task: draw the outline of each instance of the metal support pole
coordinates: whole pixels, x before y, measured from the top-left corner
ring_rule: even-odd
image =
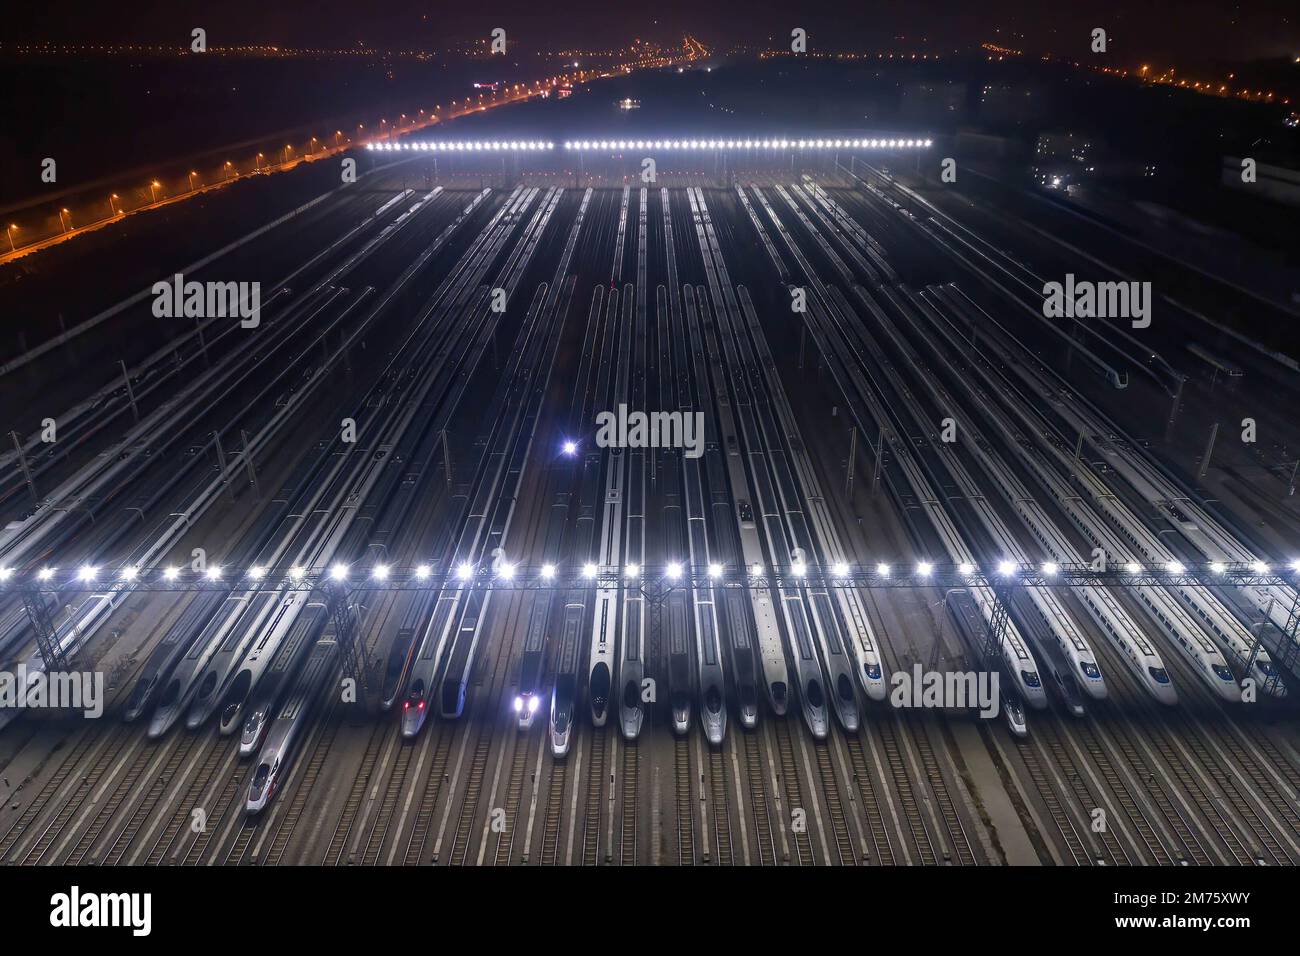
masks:
[[[219,463],[220,473],[222,482],[225,486],[230,500],[234,501],[235,497],[233,489],[229,481],[228,466],[222,443],[218,431],[213,432],[214,445]]]
[[[1202,480],[1206,477],[1220,424],[1217,422],[1212,426],[1201,464],[1198,474],[1198,480]]]
[[[119,364],[122,370],[127,397],[132,409],[134,418],[138,424],[140,418],[137,405],[135,399],[129,373],[125,364],[124,360],[119,360]]]
[[[340,650],[343,664],[343,677],[355,679],[357,694],[356,703],[362,705],[354,711],[363,714],[367,685],[363,657],[364,650],[359,644],[356,610],[349,601],[346,585],[336,584],[328,587],[328,604],[335,630],[335,637]]]
[[[241,429],[241,435],[244,459],[249,480],[249,482],[253,489],[255,500],[261,500],[261,495],[253,459],[251,454],[249,438],[247,431]]]
[[[882,474],[883,466],[883,450],[884,436],[882,430],[879,435],[875,451],[875,460],[873,469],[872,488],[872,495],[874,496],[878,490],[879,482]]]
[[[15,447],[19,466],[30,493],[34,506],[39,507],[40,502],[31,472],[29,468],[19,435],[16,431],[11,431],[10,435]]]
[[[51,602],[47,600],[47,595],[38,588],[24,588],[21,593],[22,601],[34,630],[38,651],[46,667],[47,674],[67,670],[67,658],[59,644],[51,610]]]
[[[452,483],[452,461],[449,450],[448,436],[447,429],[443,428],[441,438],[444,457],[444,466],[446,486],[450,490]]]
[[[1297,472],[1300,471],[1300,460],[1299,458],[1293,467],[1288,488],[1288,496],[1294,496],[1296,488]]]
[[[1172,403],[1166,430],[1166,441],[1170,440],[1176,421],[1185,380],[1184,376],[1179,376]]]
[[[857,439],[857,430],[856,426],[851,426],[850,433],[850,443],[846,474],[846,497],[851,503],[854,482]]]

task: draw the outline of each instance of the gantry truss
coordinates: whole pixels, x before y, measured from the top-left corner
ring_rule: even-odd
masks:
[[[70,572],[48,567],[27,574],[0,568],[0,591],[19,592],[36,634],[38,651],[52,670],[66,665],[54,620],[57,604],[76,595],[123,591],[146,593],[220,591],[250,594],[313,591],[327,598],[347,671],[364,691],[364,671],[360,657],[354,599],[363,600],[365,593],[467,589],[509,591],[585,590],[595,588],[639,593],[653,608],[675,590],[797,589],[815,585],[836,588],[932,588],[941,590],[990,588],[997,597],[995,618],[986,633],[985,659],[993,660],[1003,641],[1009,596],[1021,588],[1136,587],[1270,588],[1285,598],[1286,624],[1281,626],[1267,613],[1255,624],[1250,662],[1264,645],[1280,667],[1300,677],[1300,569],[1293,565],[1284,573],[1259,562],[1157,567],[1131,564],[1101,568],[1086,563],[1029,565],[1004,561],[989,569],[971,565],[921,562],[913,566],[835,564],[743,567],[715,564],[700,568],[675,563],[659,568],[533,565],[503,563],[449,567],[334,564],[326,568],[272,568],[255,566],[239,570],[210,565],[203,569],[119,567],[115,569],[84,566]]]

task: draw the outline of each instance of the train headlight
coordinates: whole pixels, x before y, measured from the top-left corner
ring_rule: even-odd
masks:
[[[514,698],[513,704],[513,708],[516,713],[521,713],[524,706],[524,702],[522,698],[518,696]]]
[[[535,713],[539,706],[539,698],[535,697],[529,699],[528,708],[530,714]]]

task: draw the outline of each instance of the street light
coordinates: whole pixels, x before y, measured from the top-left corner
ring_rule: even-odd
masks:
[[[189,176],[190,192],[194,191],[195,187],[194,182],[194,178],[196,175],[196,171],[190,171]]]
[[[114,207],[114,202],[120,197],[115,193],[110,195],[110,205],[111,215],[115,216],[120,214],[118,210]]]
[[[10,224],[6,232],[12,252],[16,251],[16,250],[13,238],[13,233],[19,229],[15,224]]]
[[[151,196],[151,202],[155,204],[157,200],[156,191],[160,184],[156,179],[150,182]]]
[[[59,214],[60,221],[64,228],[65,233],[71,230],[69,209],[65,208],[61,208]],[[68,217],[66,223],[64,217],[66,216]]]

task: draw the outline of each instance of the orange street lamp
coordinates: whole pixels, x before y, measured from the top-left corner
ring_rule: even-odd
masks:
[[[120,198],[116,193],[110,195],[110,206],[111,214],[115,216],[120,214],[118,210],[114,206],[114,201]]]
[[[13,233],[19,229],[15,224],[11,224],[6,231],[7,236],[11,247],[11,252],[17,251],[13,239]]]
[[[59,214],[60,221],[64,228],[64,233],[70,231],[70,216],[68,208],[61,208]],[[65,216],[69,217],[65,223]]]
[[[151,196],[151,202],[156,203],[157,199],[156,194],[156,190],[160,185],[158,181],[155,180],[150,182]]]
[[[189,174],[189,180],[190,190],[193,191],[195,190],[194,178],[196,175],[196,171],[191,171]]]

